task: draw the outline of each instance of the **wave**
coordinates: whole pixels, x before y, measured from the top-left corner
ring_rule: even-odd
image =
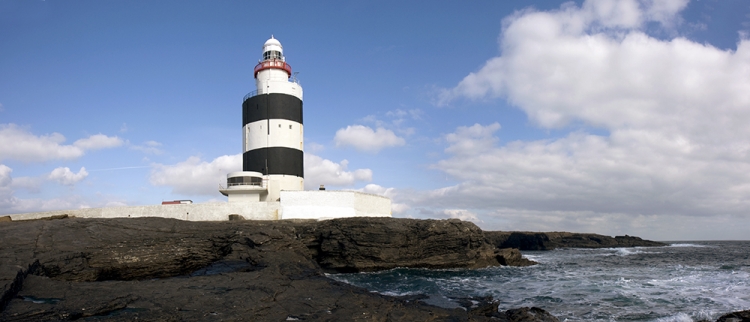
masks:
[[[671,244],[668,246],[666,247],[693,247],[700,248],[713,247],[715,246],[702,245],[698,244],[682,243],[674,243],[676,244]]]
[[[678,313],[678,314],[670,316],[657,319],[656,318],[656,322],[692,322],[694,321],[692,317],[691,318],[688,314],[682,313]]]

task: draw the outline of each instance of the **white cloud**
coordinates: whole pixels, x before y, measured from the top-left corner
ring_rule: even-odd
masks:
[[[357,191],[384,196],[391,199],[391,211],[393,215],[398,215],[403,214],[410,209],[409,205],[400,201],[400,195],[397,193],[395,188],[388,188],[375,184],[367,184],[363,189],[357,189]]]
[[[226,185],[226,176],[228,172],[242,171],[242,154],[226,155],[216,158],[210,162],[203,161],[198,157],[194,156],[190,157],[185,161],[172,165],[154,164],[149,179],[152,185],[159,186],[167,186],[172,188],[172,192],[183,195],[206,195],[211,196],[219,194],[219,184]]]
[[[447,104],[458,99],[481,100],[502,98],[526,112],[530,119],[544,129],[572,127],[572,132],[563,137],[536,141],[515,141],[497,147],[499,124],[460,127],[446,137],[448,157],[434,164],[433,168],[448,174],[460,183],[422,195],[412,206],[471,209],[484,220],[498,209],[506,209],[505,213],[526,213],[571,227],[601,229],[606,223],[594,224],[605,218],[621,220],[623,228],[644,230],[671,229],[669,220],[717,216],[738,216],[747,219],[746,209],[750,206],[750,89],[750,40],[740,40],[736,50],[722,50],[682,38],[659,40],[640,31],[647,21],[656,21],[668,27],[680,21],[678,14],[687,1],[624,1],[585,1],[580,8],[571,3],[551,12],[523,11],[507,19],[500,37],[501,55],[491,59],[478,71],[467,76],[455,87],[442,93],[442,103]],[[607,135],[593,135],[577,129],[577,123],[606,130]],[[648,217],[657,228],[636,225]]]
[[[717,212],[743,214],[750,203],[750,155],[745,152],[744,162],[732,156],[707,158],[713,148],[693,147],[684,138],[666,136],[655,133],[639,131],[622,131],[606,137],[577,132],[560,139],[528,142],[516,141],[501,147],[486,147],[487,137],[464,136],[453,141],[446,150],[451,156],[432,166],[458,180],[460,184],[430,192],[429,204],[490,209],[502,207],[543,211],[572,211],[613,212],[637,214],[674,214],[709,215]],[[456,148],[466,146],[486,146],[482,149]]]
[[[313,154],[321,152],[325,150],[325,146],[324,145],[309,141],[310,140],[305,139],[305,149],[306,153],[313,153]]]
[[[209,162],[203,161],[198,157],[193,156],[182,162],[172,165],[154,164],[150,177],[150,181],[152,185],[172,187],[173,193],[185,195],[202,195],[213,196],[218,194],[218,184],[226,184],[226,173],[242,170],[242,154],[221,156]],[[328,186],[350,186],[360,182],[372,181],[372,171],[368,169],[359,169],[348,171],[348,161],[344,160],[338,164],[334,162],[306,152],[304,156],[305,170],[305,189],[317,189],[321,183]]]
[[[0,208],[10,208],[14,201],[13,192],[11,185],[13,181],[11,175],[12,169],[4,164],[0,164]]]
[[[449,218],[458,219],[465,221],[481,222],[477,216],[477,215],[468,210],[464,209],[443,209],[443,215]]]
[[[493,147],[493,146],[497,140],[492,134],[500,129],[500,124],[494,123],[486,127],[476,124],[470,127],[459,127],[456,132],[446,135],[446,140],[450,145],[446,150],[446,152],[457,154],[475,154],[477,153]]]
[[[66,209],[88,208],[90,204],[82,196],[74,194],[51,198],[20,198],[15,195],[18,189],[24,189],[34,193],[40,192],[43,184],[50,181],[56,181],[64,185],[72,185],[84,179],[88,174],[84,168],[81,168],[78,173],[74,173],[68,168],[58,168],[54,170],[48,175],[40,177],[23,177],[13,178],[11,175],[12,169],[6,165],[0,164],[0,214],[16,214],[34,212],[39,212]],[[101,200],[102,196],[100,195],[94,205],[99,207],[112,205],[113,203]]]
[[[26,191],[33,193],[37,193],[41,191],[41,187],[43,183],[44,179],[39,177],[17,177],[12,179],[11,187],[15,190],[20,189],[28,190]]]
[[[67,167],[58,167],[51,172],[48,176],[49,180],[55,181],[63,185],[73,185],[81,181],[87,177],[88,173],[85,168],[86,167],[81,167],[78,173],[74,173]]]
[[[0,164],[0,187],[9,187],[12,181],[12,179],[11,175],[12,169],[6,165]]]
[[[123,145],[123,140],[118,137],[109,137],[105,135],[101,134],[96,134],[84,139],[80,139],[74,142],[74,146],[78,147],[85,150],[95,150],[99,149],[117,147]]]
[[[162,144],[156,141],[147,141],[145,142],[141,145],[130,145],[129,143],[129,147],[134,150],[140,151],[147,154],[153,154],[158,155],[164,153],[161,149]]]
[[[88,150],[116,147],[122,145],[123,141],[117,137],[111,137],[101,134],[93,135],[87,138],[77,140],[73,145],[65,145],[61,144],[66,140],[62,134],[56,133],[38,136],[21,127],[11,123],[12,124],[0,124],[0,160],[7,159],[11,159],[29,162],[39,162],[58,159],[74,159],[82,156]]]
[[[405,140],[397,136],[393,131],[380,127],[375,130],[369,127],[361,125],[353,125],[337,131],[334,140],[337,147],[350,146],[358,150],[372,153],[376,153],[385,148],[401,146],[405,145]]]
[[[319,185],[334,186],[351,186],[358,182],[366,182],[372,180],[372,171],[369,169],[357,169],[353,171],[348,171],[348,161],[344,160],[338,163],[320,157],[310,153],[305,153],[304,157],[305,185],[305,189],[317,189]]]

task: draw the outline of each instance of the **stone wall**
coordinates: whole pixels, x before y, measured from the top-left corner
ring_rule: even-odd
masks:
[[[232,203],[216,203],[184,204],[116,207],[75,209],[10,215],[12,221],[39,219],[66,215],[81,218],[128,218],[151,217],[170,218],[191,221],[227,221],[230,215],[239,215],[248,220],[275,220],[279,219],[280,202]]]

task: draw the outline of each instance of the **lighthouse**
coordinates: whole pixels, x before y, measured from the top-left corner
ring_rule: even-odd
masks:
[[[227,173],[226,186],[219,182],[219,192],[228,197],[228,202],[191,203],[185,200],[181,201],[164,202],[160,205],[110,208],[91,208],[11,215],[12,221],[45,218],[61,215],[90,218],[158,217],[194,221],[311,219],[318,220],[353,217],[391,217],[391,201],[388,197],[351,190],[304,190],[303,141],[303,92],[284,56],[282,44],[272,36],[263,45],[261,58],[253,71],[256,88],[243,98],[242,109],[242,171]]]
[[[256,88],[244,97],[242,105],[242,131],[243,171],[227,174],[227,187],[219,189],[221,193],[228,196],[230,201],[279,201],[281,191],[296,191],[304,189],[303,151],[303,89],[293,76],[291,65],[286,62],[281,43],[272,36],[263,45],[262,58],[253,70]]]

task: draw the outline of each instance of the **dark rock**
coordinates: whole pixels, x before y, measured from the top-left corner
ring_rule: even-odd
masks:
[[[72,218],[72,217],[67,214],[63,214],[61,215],[56,215],[48,217],[40,218],[42,220],[54,220]]]
[[[472,223],[455,220],[426,220],[383,218],[344,218],[344,219],[324,221],[314,225],[306,224],[298,226],[298,235],[311,251],[313,256],[323,269],[334,272],[353,272],[383,270],[397,267],[432,268],[477,268],[502,265],[511,265],[520,262],[520,253],[503,252],[496,255],[494,246],[486,242],[482,230]],[[504,258],[508,257],[505,264],[500,263]]]
[[[750,310],[744,310],[746,311],[742,311],[730,313],[722,316],[716,321],[719,322],[750,322]]]
[[[231,221],[244,220],[246,219],[242,216],[237,214],[232,214],[228,215],[228,220]]]
[[[485,231],[484,233],[488,242],[499,248],[516,248],[522,250],[550,250],[558,248],[602,248],[666,246],[666,244],[642,239],[638,237],[628,236],[619,236],[613,237],[595,234],[574,233],[562,232],[517,232]]]
[[[331,271],[358,271],[394,267],[481,267],[500,264],[500,257],[508,264],[514,263],[515,253],[495,252],[475,225],[458,221],[425,221],[402,219],[372,219],[319,221],[276,221],[188,222],[162,218],[94,219],[70,218],[65,220],[12,222],[0,225],[0,321],[43,321],[104,319],[113,321],[148,320],[168,321],[195,320],[242,320],[277,321],[289,319],[309,320],[482,321],[491,319],[497,308],[485,305],[474,308],[452,310],[428,305],[422,302],[379,295],[360,288],[334,281],[324,276],[322,266]]]
[[[528,308],[527,306],[523,308],[513,309],[500,313],[496,316],[500,321],[515,322],[560,322],[558,319],[542,309],[535,307]]]
[[[0,222],[11,222],[12,220],[13,219],[9,216],[0,216]]]
[[[517,267],[529,266],[537,264],[536,262],[523,258],[521,253],[518,249],[512,248],[504,248],[502,249],[495,249],[495,255],[497,260],[501,265],[506,266],[519,266]]]

